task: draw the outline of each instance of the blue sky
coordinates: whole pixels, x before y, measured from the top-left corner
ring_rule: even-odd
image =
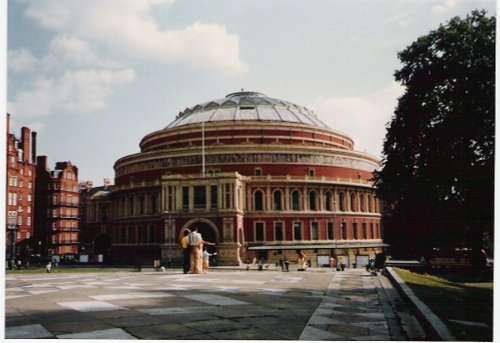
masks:
[[[496,1],[426,0],[317,0],[313,1],[285,0],[98,0],[9,0],[8,4],[7,89],[7,109],[12,117],[12,131],[18,136],[22,125],[38,132],[38,155],[47,155],[52,168],[56,161],[70,161],[79,167],[80,181],[92,180],[95,185],[101,185],[104,178],[114,179],[113,163],[119,158],[139,151],[138,143],[145,134],[166,127],[181,110],[243,89],[256,91],[308,107],[332,128],[348,134],[355,140],[355,148],[380,158],[386,125],[403,90],[394,80],[393,73],[399,67],[397,53],[421,36],[457,15],[463,17],[473,9],[485,9],[489,15],[496,15]]]

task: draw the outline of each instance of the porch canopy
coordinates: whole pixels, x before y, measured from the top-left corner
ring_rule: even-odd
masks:
[[[391,245],[384,243],[360,243],[358,244],[326,244],[304,245],[271,245],[249,246],[247,250],[301,250],[324,249],[345,249],[368,248],[385,248]]]

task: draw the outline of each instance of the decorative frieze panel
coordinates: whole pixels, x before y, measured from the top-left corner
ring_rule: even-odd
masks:
[[[298,154],[276,153],[232,153],[227,154],[222,154],[206,155],[205,160],[205,164],[250,164],[273,163],[294,164],[323,165],[350,168],[371,172],[378,167],[376,164],[360,159],[351,157],[313,154]],[[132,163],[116,168],[116,176],[118,177],[126,174],[145,171],[177,167],[202,165],[202,155],[194,155],[192,156],[187,156],[160,158],[155,160],[143,161]]]

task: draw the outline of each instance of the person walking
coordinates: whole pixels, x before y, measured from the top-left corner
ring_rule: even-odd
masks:
[[[183,234],[183,236],[180,243],[182,249],[183,263],[183,270],[184,274],[190,272],[191,266],[191,248],[189,242],[189,236],[191,232],[189,229],[186,229]]]
[[[305,271],[307,267],[307,256],[303,253],[302,252],[299,254],[298,261],[298,270],[301,271]]]
[[[195,227],[189,235],[189,243],[191,250],[191,272],[194,274],[199,274],[203,273],[203,269],[202,262],[203,261],[202,254],[202,248],[204,244],[215,245],[215,244],[204,241],[201,235],[198,231],[198,228]]]
[[[203,273],[208,273],[209,266],[209,262],[210,256],[214,255],[209,253],[208,254],[207,248],[205,245],[203,248]]]

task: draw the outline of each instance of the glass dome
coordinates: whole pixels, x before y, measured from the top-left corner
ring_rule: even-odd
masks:
[[[166,129],[192,124],[204,122],[229,121],[269,121],[301,123],[325,129],[330,129],[324,122],[320,120],[314,112],[302,106],[286,101],[269,97],[261,93],[246,91],[242,91],[229,94],[225,98],[211,101],[188,108],[179,114],[176,118]]]

